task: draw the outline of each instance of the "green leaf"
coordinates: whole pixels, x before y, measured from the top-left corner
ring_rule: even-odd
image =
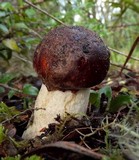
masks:
[[[11,106],[13,107],[8,107],[9,111],[12,117],[13,116],[19,114],[20,112],[21,111],[17,110],[15,106]]]
[[[33,44],[37,44],[40,40],[37,38],[28,38],[24,40],[27,42],[25,43]]]
[[[12,39],[6,39],[2,41],[4,45],[14,51],[18,52],[22,51],[21,50],[18,46],[15,40],[11,38]]]
[[[6,73],[0,76],[0,83],[2,83],[6,84],[12,80],[14,77],[15,79],[15,75],[8,73]]]
[[[16,91],[14,90],[10,90],[8,94],[8,98],[10,99],[14,96],[12,95],[15,95]]]
[[[112,90],[110,86],[106,86],[102,88],[99,90],[99,93],[101,98],[101,94],[104,93],[108,99],[108,108],[110,103],[110,102],[112,98]]]
[[[21,156],[19,155],[18,155],[14,157],[7,156],[1,159],[4,160],[21,160]]]
[[[108,100],[108,107],[112,97],[112,92],[111,87],[107,86],[104,87],[100,89],[100,90],[96,92],[96,91],[91,90],[89,101],[91,104],[97,107],[101,106],[100,105],[100,99],[102,94],[105,94],[107,96]]]
[[[12,117],[12,115],[9,109],[9,108],[5,103],[1,102],[0,105],[0,122],[2,122],[4,120]]]
[[[28,157],[24,160],[42,160],[42,158],[36,155],[32,155],[31,157]]]
[[[109,98],[113,97],[112,96],[112,91],[110,86],[106,86],[104,87],[99,90],[99,94],[105,93],[104,94]]]
[[[4,132],[4,126],[3,128],[2,124],[0,124],[0,145],[6,138],[6,136]]]
[[[32,8],[28,9],[26,9],[25,12],[26,15],[30,18],[34,17],[36,15],[36,11]]]
[[[40,39],[36,38],[26,38],[25,40],[25,44],[26,43],[28,48],[31,49],[32,47],[32,45],[37,44],[40,42]]]
[[[90,97],[89,98],[89,102],[93,105],[97,107],[101,106],[100,105],[100,96],[98,92],[91,90]]]
[[[5,10],[7,11],[10,10],[8,11],[13,11],[14,9],[14,8],[10,2],[3,2],[0,4],[0,8]]]
[[[4,59],[6,61],[8,61],[12,56],[12,50],[6,47],[1,43],[0,44],[0,57]]]
[[[0,57],[4,59],[6,61],[8,61],[12,56],[12,50],[11,50],[7,48],[8,49],[4,49],[4,50],[0,52]]]
[[[23,87],[23,93],[25,94],[32,95],[36,96],[38,93],[38,89],[30,84],[25,84]]]
[[[21,22],[17,23],[13,26],[17,29],[28,29],[27,25],[25,23]]]
[[[113,113],[118,111],[122,106],[126,105],[131,104],[132,98],[130,95],[118,95],[118,96],[111,100],[110,107],[109,108],[109,112]]]
[[[0,86],[0,94],[5,92],[5,88]]]
[[[7,34],[9,31],[7,27],[5,26],[7,25],[0,24],[0,32],[5,33],[3,34]]]
[[[17,0],[20,7],[22,7],[24,5],[23,0]]]
[[[14,116],[15,115],[20,113],[14,106],[12,107],[8,107],[5,103],[1,102],[0,105],[0,122],[2,122],[2,121],[10,118]]]
[[[2,11],[0,11],[0,17],[4,17],[8,14],[6,12]]]

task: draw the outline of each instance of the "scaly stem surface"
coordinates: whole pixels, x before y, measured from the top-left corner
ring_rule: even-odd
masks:
[[[71,91],[65,91],[65,92],[57,90],[58,91],[48,91],[45,85],[43,83],[37,98],[36,101],[34,109],[33,119],[32,123],[29,124],[27,130],[24,132],[23,137],[25,139],[30,139],[35,137],[36,136],[41,134],[41,129],[45,127],[48,127],[48,124],[52,123],[56,123],[55,119],[60,113],[61,118],[65,116],[66,114],[64,113],[67,113],[75,115],[76,114],[80,119],[82,115],[86,113],[87,108],[89,99],[90,91],[90,89],[84,89],[77,91],[79,92],[74,93]]]

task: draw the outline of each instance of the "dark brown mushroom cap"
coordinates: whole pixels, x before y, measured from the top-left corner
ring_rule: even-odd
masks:
[[[98,84],[104,79],[108,71],[109,67],[109,60],[110,54],[108,49],[105,45],[100,37],[96,33],[82,27],[76,26],[62,26],[50,31],[44,38],[37,48],[34,55],[34,67],[38,74],[42,79],[44,84],[47,86],[48,90],[78,90],[84,88],[88,88]]]

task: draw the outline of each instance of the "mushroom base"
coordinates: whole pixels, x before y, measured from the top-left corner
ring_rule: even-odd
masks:
[[[81,118],[83,114],[85,114],[87,109],[89,98],[90,93],[90,89],[84,89],[77,91],[79,92],[74,93],[71,91],[65,91],[65,92],[57,90],[55,91],[48,91],[45,85],[43,83],[39,93],[35,103],[33,118],[33,119],[32,123],[29,124],[27,130],[25,130],[22,137],[25,139],[30,139],[41,134],[41,129],[48,126],[51,123],[56,123],[55,118],[59,115],[62,117],[64,117],[66,112],[67,113],[77,115],[77,117]]]

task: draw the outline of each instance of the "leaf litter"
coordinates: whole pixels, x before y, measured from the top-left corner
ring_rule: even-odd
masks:
[[[20,92],[15,92],[9,98],[8,94],[12,89],[6,86],[2,86],[5,90],[3,94],[1,94],[1,104],[0,117],[1,123],[0,130],[0,137],[1,141],[0,146],[0,157],[15,156],[20,155],[20,158],[23,159],[34,155],[35,154],[42,158],[53,159],[100,159],[109,158],[114,155],[114,149],[116,153],[120,150],[122,151],[118,154],[123,158],[128,157],[126,153],[127,147],[127,143],[125,146],[125,142],[119,144],[119,137],[124,136],[127,132],[127,128],[130,132],[130,128],[134,123],[133,133],[128,133],[128,140],[130,141],[134,138],[132,134],[138,134],[136,125],[139,126],[137,121],[139,118],[139,113],[138,109],[139,103],[139,78],[138,74],[132,73],[122,74],[122,77],[113,77],[109,75],[107,79],[100,85],[93,87],[92,90],[98,97],[95,101],[90,101],[87,113],[82,119],[78,119],[73,116],[75,115],[69,115],[67,112],[67,116],[63,120],[58,114],[56,118],[57,123],[50,124],[48,128],[44,128],[41,130],[42,134],[38,136],[33,139],[27,141],[22,139],[22,135],[24,131],[33,112],[32,108],[35,101],[36,96],[34,92],[40,88],[41,82],[36,78],[31,76],[27,77],[23,76],[20,80],[16,80],[19,78],[11,79],[10,82],[6,82],[10,87],[13,83],[15,85],[11,87],[13,87],[20,90]],[[32,86],[36,88],[30,89],[27,88],[25,93],[23,90],[25,84],[31,84],[26,87]],[[135,148],[132,153],[132,157],[136,157],[135,152]],[[95,95],[91,94],[90,93],[90,97]]]

